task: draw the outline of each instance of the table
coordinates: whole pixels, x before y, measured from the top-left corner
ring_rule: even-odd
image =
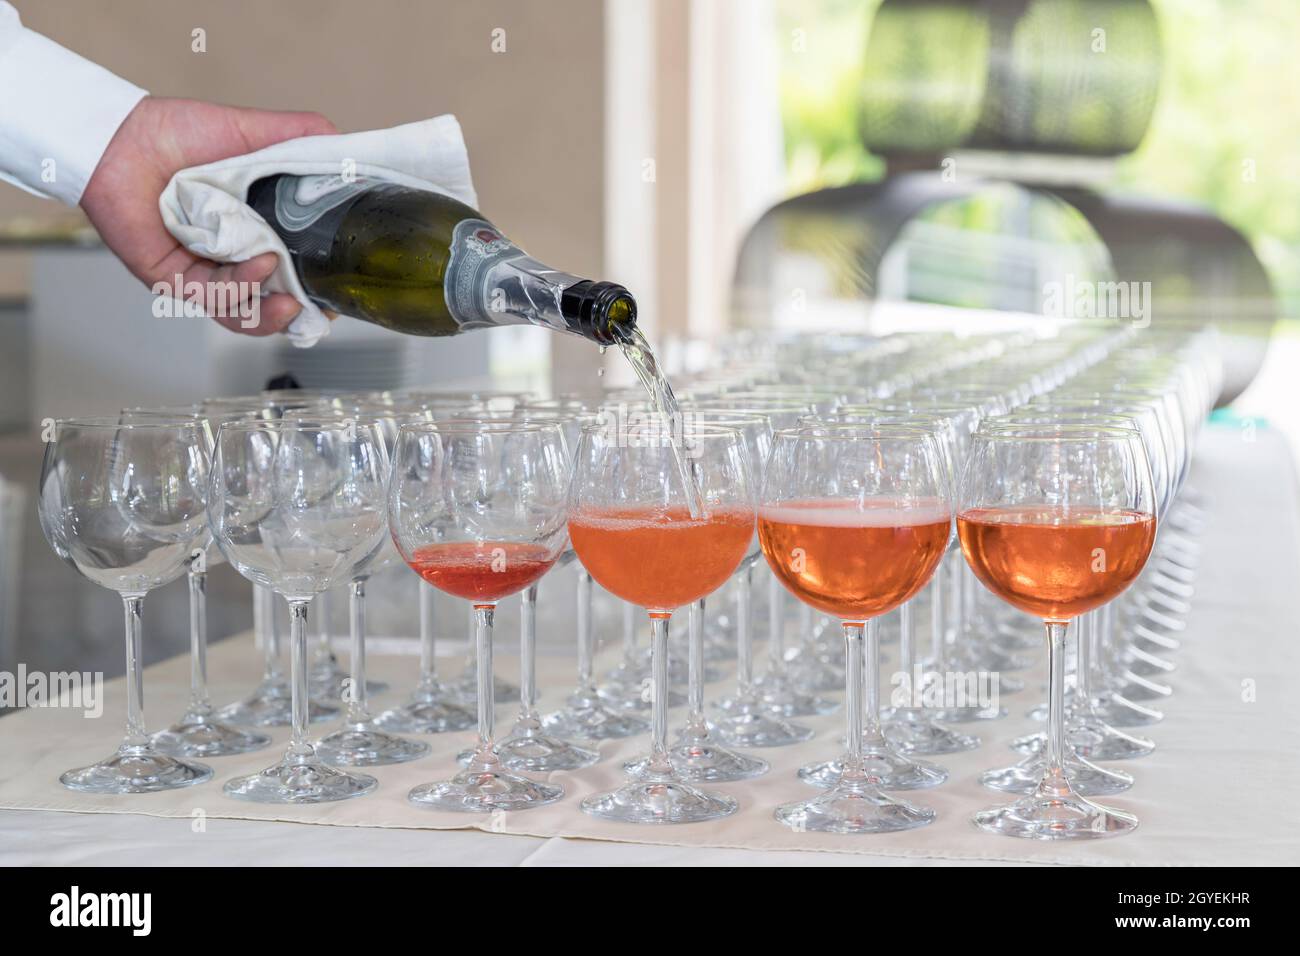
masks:
[[[1300,864],[1300,821],[1275,811],[1277,794],[1300,790],[1300,696],[1293,691],[1300,669],[1300,628],[1291,609],[1300,587],[1300,496],[1288,446],[1275,432],[1211,428],[1206,433],[1191,480],[1209,510],[1194,606],[1171,679],[1177,693],[1164,705],[1166,721],[1146,731],[1159,743],[1156,754],[1124,766],[1139,778],[1133,790],[1109,801],[1139,813],[1140,830],[1123,838],[1066,845],[1030,843],[979,833],[969,823],[970,811],[1003,799],[978,787],[975,774],[1008,758],[1005,742],[1029,725],[1018,714],[1036,702],[1038,675],[1028,671],[1030,690],[1005,700],[1014,716],[972,728],[986,738],[981,750],[940,760],[953,772],[947,785],[909,797],[939,809],[935,825],[908,833],[859,838],[790,833],[770,819],[770,803],[808,792],[788,776],[797,755],[764,750],[775,766],[771,781],[725,787],[746,806],[724,826],[623,828],[584,818],[575,799],[617,779],[617,762],[639,744],[604,744],[607,760],[564,780],[574,795],[554,807],[514,815],[501,832],[423,827],[484,825],[402,807],[407,781],[437,778],[451,764],[431,758],[398,768],[377,768],[381,793],[328,808],[307,808],[324,827],[281,820],[307,818],[300,812],[269,811],[280,820],[222,819],[248,810],[207,784],[202,828],[183,809],[163,808],[157,797],[90,798],[49,787],[55,771],[99,755],[119,731],[120,688],[107,684],[109,708],[92,735],[56,710],[27,711],[0,721],[0,808],[0,865],[181,863],[210,865],[349,863],[505,865],[713,865],[1160,864]],[[212,655],[216,696],[245,688],[254,668],[249,646],[227,641]],[[149,670],[146,677],[153,720],[181,699],[185,661],[175,658]],[[804,759],[831,750],[839,715],[819,723],[820,750],[800,752]],[[560,688],[568,684],[569,661],[542,661],[543,673]],[[375,669],[399,680],[412,669],[409,661],[379,658]],[[247,757],[215,760],[219,781],[243,770]],[[438,743],[446,753],[466,739]],[[251,764],[271,762],[265,750]]]

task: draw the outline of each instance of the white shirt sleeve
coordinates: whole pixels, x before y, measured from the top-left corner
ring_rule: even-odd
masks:
[[[0,0],[0,178],[34,193],[77,204],[106,147],[125,118],[147,92],[23,26],[13,5]]]

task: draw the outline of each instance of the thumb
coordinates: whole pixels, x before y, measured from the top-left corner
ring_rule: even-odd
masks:
[[[254,109],[238,109],[236,117],[236,122],[251,151],[259,149],[287,140],[306,136],[334,134],[338,132],[333,123],[319,113],[300,111],[273,111]]]

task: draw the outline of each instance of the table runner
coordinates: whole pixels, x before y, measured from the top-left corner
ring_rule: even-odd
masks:
[[[951,772],[943,787],[901,795],[938,811],[936,823],[914,831],[865,837],[792,832],[771,818],[776,804],[806,797],[813,791],[793,776],[799,764],[837,753],[842,715],[801,719],[819,731],[807,745],[761,750],[773,770],[758,780],[715,787],[740,801],[741,811],[722,821],[682,826],[635,826],[588,818],[577,806],[582,797],[620,783],[622,761],[645,750],[645,738],[602,742],[599,765],[547,776],[567,789],[565,800],[549,807],[502,815],[441,814],[411,807],[404,799],[410,787],[454,773],[453,755],[474,739],[472,733],[432,736],[433,755],[406,765],[367,769],[381,782],[377,792],[354,801],[296,809],[243,803],[222,795],[221,782],[272,763],[274,750],[206,761],[217,770],[214,782],[170,793],[102,797],[71,793],[56,783],[60,772],[107,755],[119,742],[123,717],[123,681],[108,682],[104,717],[91,721],[68,709],[31,709],[0,721],[0,808],[284,821],[328,826],[437,829],[470,828],[507,833],[688,847],[863,854],[903,858],[1107,865],[1300,863],[1300,820],[1278,811],[1277,794],[1295,792],[1300,782],[1300,697],[1292,692],[1300,666],[1300,635],[1291,606],[1300,590],[1300,521],[1297,517],[1297,486],[1288,448],[1277,434],[1210,429],[1191,480],[1209,508],[1194,605],[1170,681],[1177,692],[1163,704],[1166,720],[1143,731],[1159,745],[1151,757],[1116,765],[1138,778],[1131,791],[1103,801],[1137,813],[1142,824],[1133,835],[1064,845],[1023,841],[982,833],[969,822],[973,811],[1008,799],[978,786],[979,772],[1015,759],[1006,742],[1036,726],[1023,715],[1042,695],[1042,666],[1025,672],[1027,691],[1002,698],[1012,716],[962,727],[984,739],[979,750],[935,759]],[[242,636],[212,648],[213,699],[231,700],[251,688],[260,669],[250,636]],[[184,706],[188,662],[178,657],[146,670],[146,707],[153,729],[177,715]],[[538,661],[544,708],[557,705],[573,680],[571,660],[545,657]],[[376,706],[399,700],[414,676],[411,658],[374,656],[371,671],[394,687]],[[514,715],[513,702],[500,702],[498,725],[506,733]],[[516,660],[499,654],[499,671],[513,680]],[[707,687],[712,700],[730,688],[724,681]],[[504,647],[516,635],[503,631],[497,637]],[[287,731],[279,729],[273,747],[282,747]],[[681,725],[681,710],[672,712],[672,727]],[[105,839],[112,838],[113,823],[105,819]]]

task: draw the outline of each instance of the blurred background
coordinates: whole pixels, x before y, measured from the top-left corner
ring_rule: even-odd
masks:
[[[546,3],[431,0],[295,0],[200,3],[195,0],[15,0],[25,24],[157,94],[326,113],[343,131],[380,128],[452,111],[463,125],[482,212],[532,255],[565,271],[622,282],[638,295],[643,325],[670,373],[686,374],[755,336],[932,328],[967,330],[1080,321],[1219,326],[1229,372],[1219,416],[1245,433],[1274,427],[1300,443],[1300,7],[1290,0],[552,0]],[[0,185],[0,667],[121,671],[117,597],[80,580],[56,561],[37,528],[32,492],[41,461],[40,422],[56,416],[254,391],[285,371],[306,386],[360,388],[494,383],[546,392],[588,389],[603,365],[611,382],[628,377],[620,359],[542,330],[509,328],[439,340],[408,339],[344,319],[315,350],[233,335],[204,320],[154,318],[151,297],[98,243],[77,212]],[[149,661],[185,649],[186,595],[182,582],[150,595]],[[213,573],[210,630],[215,640],[251,625],[246,586],[225,566]],[[1070,293],[1102,282],[1147,289],[1142,310],[1084,316]],[[414,626],[397,613],[376,627],[397,633]]]

